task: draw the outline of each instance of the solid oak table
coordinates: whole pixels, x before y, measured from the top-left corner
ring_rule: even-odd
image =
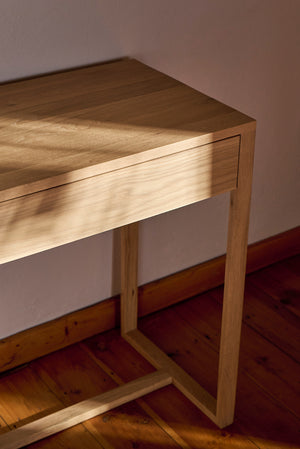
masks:
[[[125,59],[108,63],[6,84],[0,87],[0,158],[1,162],[0,185],[0,262],[4,263],[121,226],[121,264],[122,268],[121,331],[124,338],[157,368],[156,372],[128,383],[110,391],[62,410],[0,436],[0,448],[16,449],[67,428],[140,396],[172,383],[221,428],[233,423],[242,313],[255,128],[255,120],[135,60]],[[213,397],[137,329],[137,275],[138,221],[208,198],[227,191],[231,191],[219,368],[217,399]]]

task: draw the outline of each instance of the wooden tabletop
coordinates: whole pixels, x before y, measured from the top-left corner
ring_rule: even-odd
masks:
[[[124,59],[117,61],[6,84],[0,85],[0,202],[14,198],[146,161],[231,136],[237,127],[237,135],[243,126],[255,121],[245,115],[133,59]]]

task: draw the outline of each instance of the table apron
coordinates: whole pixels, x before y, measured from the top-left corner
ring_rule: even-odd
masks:
[[[237,136],[155,159],[110,172],[0,203],[0,263],[4,263],[83,238],[156,215],[235,189],[237,185],[240,137]]]

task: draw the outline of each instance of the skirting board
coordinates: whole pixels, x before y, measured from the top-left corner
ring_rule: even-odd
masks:
[[[42,356],[97,334],[119,326],[119,297],[113,297],[97,304],[69,314],[49,322],[18,333],[7,338],[0,340],[0,372],[4,372]],[[225,256],[221,256],[214,259],[142,286],[139,289],[139,316],[144,316],[223,284],[224,278]],[[299,254],[300,250],[300,226],[293,229],[248,246],[247,273],[250,273],[291,256]]]

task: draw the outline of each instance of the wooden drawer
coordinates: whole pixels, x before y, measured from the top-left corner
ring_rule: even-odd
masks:
[[[0,203],[0,262],[3,263],[48,249],[165,212],[236,188],[239,153],[239,136],[237,136],[210,144],[190,149],[86,179]]]

